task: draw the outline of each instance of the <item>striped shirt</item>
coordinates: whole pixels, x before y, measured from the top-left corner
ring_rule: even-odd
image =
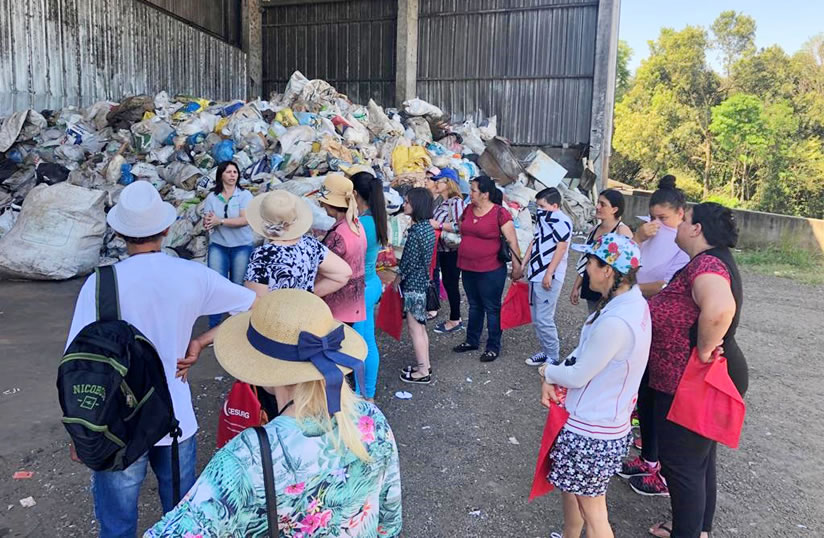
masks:
[[[570,241],[572,232],[572,223],[569,217],[560,210],[550,212],[539,208],[537,212],[537,221],[534,227],[534,234],[528,268],[528,274],[530,282],[541,282],[554,256],[558,243]],[[568,255],[568,250],[555,270],[554,278],[563,282],[566,274]]]
[[[466,207],[466,205],[462,197],[456,196],[444,201],[438,205],[434,212],[433,218],[440,223],[445,224],[447,223],[452,225],[453,229],[457,229],[459,225],[460,219]],[[443,240],[439,240],[438,251],[446,251],[455,250],[447,247]]]

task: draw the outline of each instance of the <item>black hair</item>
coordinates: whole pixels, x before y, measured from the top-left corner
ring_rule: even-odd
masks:
[[[603,309],[609,301],[613,298],[616,291],[620,288],[622,284],[627,284],[631,287],[637,283],[637,274],[640,267],[630,269],[626,274],[621,273],[613,268],[615,275],[613,285],[606,296],[602,296],[598,302],[595,314],[587,324],[592,324],[600,315]],[[597,256],[589,255],[588,258],[593,258],[600,268],[604,268],[608,264]]]
[[[676,187],[676,180],[675,176],[669,174],[662,177],[659,181],[657,190],[653,194],[650,199],[649,206],[651,208],[657,205],[667,205],[676,210],[686,208],[686,197],[683,191]]]
[[[413,222],[429,221],[433,215],[434,198],[428,189],[421,187],[416,187],[409,190],[405,196],[412,209],[411,217]]]
[[[213,192],[219,195],[223,190],[223,185],[222,176],[228,166],[234,166],[238,173],[238,182],[235,187],[242,189],[239,183],[240,175],[240,170],[238,165],[233,161],[222,161],[218,166],[216,171],[215,182],[215,187],[213,188]]]
[[[617,208],[615,215],[617,219],[621,218],[625,209],[625,200],[622,193],[615,189],[607,189],[602,191],[599,196],[603,196],[609,203],[612,207]]]
[[[386,246],[388,242],[387,215],[382,181],[371,174],[367,172],[360,172],[355,174],[350,178],[353,184],[354,189],[358,194],[367,204],[375,223],[376,234],[378,241],[382,246]]]
[[[714,247],[723,247],[732,248],[736,246],[739,235],[738,227],[733,212],[728,208],[720,204],[713,202],[703,202],[692,207],[692,224],[701,224],[703,235],[708,244]]]
[[[123,234],[118,234],[125,242],[129,244],[136,245],[144,244],[153,242],[163,238],[166,234],[166,230],[165,230],[157,234],[152,235],[152,236],[136,238],[122,235]]]
[[[490,177],[481,175],[473,180],[477,185],[479,192],[488,194],[490,201],[498,205],[502,205],[503,201],[503,196],[501,192],[497,187],[494,181]]]
[[[535,196],[536,201],[544,200],[547,204],[552,205],[560,205],[562,200],[561,194],[557,189],[553,187],[549,187],[544,189],[537,193],[536,198]]]

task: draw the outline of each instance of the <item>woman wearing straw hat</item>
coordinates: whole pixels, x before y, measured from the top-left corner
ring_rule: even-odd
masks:
[[[306,291],[279,289],[260,299],[251,312],[235,316],[223,323],[214,342],[217,360],[228,373],[245,382],[263,386],[281,402],[280,415],[265,426],[272,459],[276,510],[267,511],[263,464],[257,431],[248,428],[216,453],[190,491],[176,508],[150,529],[145,536],[265,536],[272,520],[279,528],[271,536],[348,536],[353,537],[398,536],[402,528],[401,491],[397,448],[387,420],[377,407],[356,397],[343,379],[350,370],[362,378],[366,343],[353,329],[335,320],[325,302]]]
[[[333,293],[324,297],[329,306],[335,318],[349,324],[366,320],[365,295],[365,258],[367,247],[367,240],[358,220],[358,210],[352,182],[341,174],[332,173],[327,175],[318,195],[318,202],[336,222],[323,239],[323,243],[333,252],[345,260],[350,266],[352,274],[345,286]]]
[[[252,229],[268,241],[254,250],[250,258],[244,284],[261,296],[273,290],[285,288],[300,289],[312,292],[321,297],[336,291],[345,285],[351,274],[351,270],[346,262],[310,235],[305,235],[312,226],[312,212],[307,202],[295,195],[284,190],[278,190],[256,196],[249,204],[246,217]]]

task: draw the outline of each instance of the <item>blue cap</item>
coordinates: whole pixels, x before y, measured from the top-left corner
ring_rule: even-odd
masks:
[[[457,171],[451,168],[442,168],[439,174],[433,176],[432,180],[446,179],[450,179],[458,184],[459,178]]]

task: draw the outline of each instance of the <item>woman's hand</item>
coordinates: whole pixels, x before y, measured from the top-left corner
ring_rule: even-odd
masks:
[[[636,233],[637,237],[637,242],[640,243],[650,238],[655,236],[658,232],[661,226],[660,221],[654,220],[641,225],[638,229]]]
[[[442,223],[441,223],[435,219],[430,219],[430,225],[431,225],[433,229],[437,230],[441,229],[442,231]]]
[[[214,213],[210,212],[204,216],[204,227],[206,230],[210,230],[215,227],[219,225],[219,220]]]
[[[556,386],[553,384],[551,384],[544,380],[542,384],[541,395],[541,404],[550,409],[551,403],[560,404],[560,400],[556,392]]]
[[[397,274],[397,275],[393,281],[392,284],[395,290],[400,290],[400,286],[401,284],[402,278],[400,274]]]
[[[698,354],[699,360],[703,363],[711,363],[719,357],[723,356],[724,352],[724,348],[722,347],[723,341],[720,345],[708,352],[703,352],[699,350]]]

